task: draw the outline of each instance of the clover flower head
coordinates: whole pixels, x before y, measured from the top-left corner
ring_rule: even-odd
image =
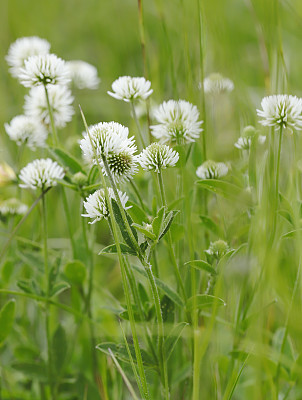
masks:
[[[164,144],[156,143],[152,143],[145,149],[141,153],[138,157],[138,160],[141,166],[144,170],[157,172],[158,173],[163,169],[170,167],[174,167],[179,159],[179,153],[173,150],[168,146]]]
[[[35,189],[39,188],[43,190],[56,185],[58,179],[63,179],[65,173],[62,167],[56,162],[48,158],[46,159],[37,159],[31,162],[20,171],[19,178],[22,183],[19,186],[23,188],[28,188]]]
[[[7,122],[4,126],[7,133],[11,140],[15,141],[19,146],[24,143],[30,148],[34,150],[37,147],[44,147],[47,137],[48,133],[44,125],[34,118],[24,115],[19,115],[14,117],[9,124]]]
[[[206,250],[205,251],[207,257],[210,262],[213,262],[213,260],[220,260],[230,249],[229,245],[224,241],[220,239],[220,240],[213,242],[211,242],[209,248]]]
[[[123,76],[120,77],[112,83],[112,92],[108,91],[107,93],[111,96],[119,100],[124,100],[122,101],[129,102],[135,99],[139,99],[144,100],[148,98],[152,94],[153,90],[151,88],[151,82],[142,77],[137,77]]]
[[[261,144],[265,143],[266,139],[266,136],[259,135],[254,126],[247,126],[243,129],[242,136],[238,139],[234,145],[237,148],[241,150],[249,150],[251,146],[253,138],[257,137],[258,139],[258,143]]]
[[[221,162],[217,162],[210,160],[206,160],[202,165],[197,168],[196,174],[199,178],[204,179],[218,179],[228,174],[228,168],[226,164]]]
[[[201,125],[203,121],[199,121],[199,112],[196,106],[186,101],[182,100],[174,101],[175,100],[171,100],[162,103],[154,112],[154,116],[158,124],[151,126],[152,135],[156,138],[160,140],[161,143],[172,143],[181,144],[194,142],[199,137],[202,130]]]
[[[75,87],[79,89],[97,89],[99,85],[100,81],[96,67],[86,62],[79,60],[73,60],[68,62],[67,60],[66,65],[68,69],[71,80]]]
[[[212,73],[204,79],[203,83],[204,87],[204,92],[209,94],[216,95],[221,93],[225,93],[233,91],[234,87],[234,85],[233,81],[228,78],[224,77],[219,73]]]
[[[89,127],[89,134],[83,133],[84,137],[80,142],[80,146],[82,150],[84,157],[88,162],[101,165],[105,175],[108,175],[103,162],[103,158],[105,157],[111,172],[117,181],[121,182],[129,180],[137,171],[137,158],[134,154],[137,150],[133,137],[128,138],[129,132],[127,127],[115,122],[103,122]]]
[[[108,219],[110,214],[108,205],[106,201],[105,191],[104,189],[100,189],[91,194],[87,197],[83,204],[86,212],[87,213],[81,216],[93,219],[93,221],[88,223],[93,224],[103,219],[103,218]],[[131,207],[125,207],[128,200],[127,194],[122,192],[118,190],[118,194],[122,204],[123,208],[127,209]],[[108,188],[108,193],[109,199],[116,199],[114,192],[112,188]]]
[[[57,128],[61,128],[65,127],[67,123],[71,121],[74,111],[72,104],[74,99],[68,87],[59,85],[48,85],[47,88],[49,100],[53,113],[54,123]],[[24,106],[25,114],[41,122],[49,131],[51,123],[44,86],[38,86],[31,89],[28,95],[25,96],[25,104]]]
[[[12,43],[5,58],[7,62],[10,67],[10,71],[13,77],[19,77],[20,69],[24,67],[24,62],[28,57],[36,55],[45,55],[49,53],[50,48],[50,44],[47,40],[34,36],[32,37],[23,37],[18,39]]]
[[[0,202],[0,215],[5,216],[3,217],[19,215],[23,215],[27,212],[28,208],[28,206],[19,200],[15,198],[11,198]]]
[[[284,94],[286,95],[273,95],[266,97],[262,98],[261,104],[262,110],[257,110],[257,115],[263,119],[259,122],[264,126],[273,126],[278,129],[283,128],[302,130],[302,99],[295,96]]]
[[[66,65],[65,61],[58,57],[54,54],[45,54],[43,55],[39,55],[31,56],[24,61],[24,67],[20,69],[20,73],[18,74],[18,78],[23,86],[27,87],[31,87],[43,85],[45,86],[50,84],[57,85],[67,85],[70,81],[69,71]]]

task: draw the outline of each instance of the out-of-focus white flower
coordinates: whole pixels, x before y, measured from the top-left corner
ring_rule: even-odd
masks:
[[[28,206],[19,200],[15,198],[11,198],[0,202],[0,214],[6,217],[6,216],[23,215],[27,212],[28,208]]]
[[[35,189],[40,188],[43,190],[56,185],[58,179],[63,179],[65,173],[62,167],[56,162],[48,158],[46,159],[37,159],[30,163],[21,170],[19,176],[20,181],[23,182],[19,186],[23,188],[28,188]]]
[[[149,171],[154,171],[158,173],[163,169],[170,167],[174,167],[179,159],[179,154],[168,146],[163,144],[157,143],[152,143],[145,149],[141,153],[138,157],[138,160],[143,169]]]
[[[34,149],[37,147],[44,147],[48,134],[45,126],[38,121],[34,118],[24,115],[20,115],[13,118],[9,124],[6,123],[4,126],[7,133],[11,140],[15,141],[19,145],[25,143],[29,148]]]
[[[186,101],[182,100],[174,101],[173,99],[163,103],[154,111],[154,116],[158,123],[159,124],[151,126],[152,135],[161,141],[161,143],[170,143],[168,142],[179,144],[195,142],[194,141],[199,137],[202,130],[201,125],[203,121],[199,121],[199,112],[197,107]]]
[[[87,214],[82,214],[83,217],[87,217],[93,219],[93,221],[88,223],[93,224],[103,219],[103,218],[107,219],[109,216],[109,208],[106,201],[105,193],[105,189],[100,189],[89,195],[84,203],[84,207]],[[118,190],[119,197],[121,201],[123,208],[127,209],[131,207],[126,207],[126,205],[128,198],[127,194],[122,192]],[[112,188],[108,188],[108,193],[110,201],[112,199],[116,199]]]
[[[48,85],[47,88],[49,100],[53,114],[55,126],[59,128],[62,128],[66,126],[67,122],[71,121],[74,111],[72,104],[74,99],[70,91],[66,86],[54,85]],[[25,96],[25,104],[24,106],[25,114],[39,121],[49,129],[50,129],[50,119],[44,87],[42,86],[38,86],[31,89],[29,95]]]
[[[258,135],[256,130],[255,127],[251,126],[246,126],[243,130],[242,135],[237,141],[234,145],[237,148],[241,150],[249,150],[252,142],[253,138],[257,136],[258,138],[258,143],[261,144],[265,143],[266,139],[266,136]]]
[[[82,150],[84,157],[88,162],[96,164],[99,163],[103,168],[103,172],[106,176],[107,173],[103,163],[103,157],[106,157],[108,165],[116,180],[122,182],[130,179],[137,171],[137,158],[134,154],[137,150],[134,139],[133,137],[128,138],[129,132],[127,127],[115,122],[103,122],[89,127],[89,136],[87,133],[83,133],[84,137],[80,142],[80,146]]]
[[[218,179],[228,174],[228,168],[226,164],[221,162],[217,162],[210,160],[206,160],[202,165],[197,168],[196,173],[197,176],[202,179]]]
[[[71,80],[68,68],[67,67],[65,61],[58,57],[54,54],[47,54],[43,55],[39,55],[31,56],[24,61],[24,67],[20,69],[20,73],[18,74],[18,78],[23,86],[28,87],[53,84],[54,85],[67,85]]]
[[[229,92],[233,91],[234,87],[234,85],[233,81],[228,78],[223,77],[220,73],[212,73],[204,79],[203,83],[204,87],[204,92],[206,93],[213,94],[217,94]]]
[[[13,169],[5,162],[1,162],[0,165],[0,187],[6,186],[6,185],[10,184],[16,180],[16,175]]]
[[[97,89],[99,85],[100,81],[96,67],[86,62],[79,60],[73,60],[68,62],[67,60],[66,65],[69,71],[70,77],[75,87],[79,89]]]
[[[220,260],[230,249],[229,245],[224,241],[220,239],[214,242],[211,242],[209,249],[205,250],[205,252],[208,258],[212,261],[214,260],[212,259]]]
[[[257,113],[259,117],[261,117],[260,123],[265,126],[273,126],[277,128],[285,128],[301,130],[302,128],[302,99],[295,96],[289,95],[271,95],[273,96],[264,97],[261,102],[262,111],[257,109]]]
[[[11,74],[15,77],[19,77],[20,69],[24,67],[24,62],[28,57],[36,55],[44,55],[49,53],[50,48],[50,44],[47,40],[34,36],[32,37],[23,37],[18,39],[12,43],[5,58],[8,64],[11,68],[10,69]]]
[[[148,98],[152,94],[153,90],[151,88],[151,82],[142,77],[137,77],[124,76],[120,77],[112,83],[112,88],[113,92],[108,91],[107,93],[111,96],[117,99],[127,102],[133,101],[135,99],[140,99],[144,100]]]

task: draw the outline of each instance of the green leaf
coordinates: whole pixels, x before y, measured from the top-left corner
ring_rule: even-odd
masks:
[[[44,296],[45,294],[45,293],[40,287],[37,282],[33,279],[27,279],[29,280],[23,279],[25,280],[20,280],[17,282],[17,286],[26,293],[34,294],[40,296]]]
[[[197,309],[202,309],[208,307],[209,307],[215,304],[219,306],[224,306],[227,304],[220,298],[212,295],[200,294],[201,295],[196,295],[196,305]],[[187,307],[189,310],[193,308],[194,296],[187,300]]]
[[[32,251],[29,251],[24,250],[20,251],[17,251],[17,254],[23,263],[29,266],[34,268],[34,269],[39,271],[44,272],[44,262],[43,258],[40,253]]]
[[[98,253],[99,255],[104,254],[117,254],[117,249],[115,243],[104,248]],[[136,255],[136,252],[131,248],[127,245],[123,243],[120,243],[121,252],[124,254],[135,255]]]
[[[120,229],[122,235],[127,245],[135,251],[135,247],[125,225],[121,212],[117,203],[114,199],[111,199],[112,203],[112,206],[115,219]],[[136,241],[138,241],[138,236],[136,231],[134,227],[130,226],[134,223],[132,219],[126,211],[125,212],[126,216],[132,232]]]
[[[15,300],[13,299],[11,300],[10,300],[4,305],[0,311],[0,345],[4,341],[9,334],[13,326],[14,319],[15,313]]]
[[[56,159],[56,160],[68,168],[71,173],[74,174],[78,172],[83,172],[81,173],[86,174],[81,165],[73,156],[59,148],[52,148],[51,150],[50,148],[50,152]]]
[[[185,322],[182,322],[173,327],[173,328],[165,340],[164,344],[165,354],[166,359],[167,361],[170,357],[179,339],[184,328],[189,325],[189,324]]]
[[[162,227],[163,221],[165,217],[165,207],[162,207],[158,212],[156,217],[153,219],[152,224],[153,233],[155,234],[156,238],[158,238],[159,237],[162,230]]]
[[[185,306],[184,305],[184,302],[176,291],[170,287],[165,283],[159,279],[155,277],[156,285],[157,283],[158,288],[162,290],[162,292],[166,294],[174,303],[181,307]],[[147,278],[148,278],[147,272],[141,268],[137,266],[132,264],[132,267],[139,273],[143,276]]]
[[[50,293],[50,297],[57,295],[58,295],[64,291],[70,288],[70,285],[66,282],[62,281],[55,284],[52,288]]]
[[[161,232],[159,236],[159,240],[166,234],[171,226],[172,223],[175,217],[179,212],[178,210],[173,210],[168,213],[168,214],[165,218],[162,227]]]
[[[110,355],[110,354],[108,350],[109,347],[115,356],[117,358],[121,361],[128,363],[130,363],[130,362],[127,350],[125,344],[118,344],[111,342],[107,342],[96,345],[96,348],[104,353],[108,355]],[[153,358],[148,352],[141,348],[140,350],[141,352],[143,364],[146,367],[158,369],[157,368],[156,364]],[[130,351],[134,361],[136,362],[136,357],[135,350],[133,345],[128,344]]]
[[[218,195],[220,195],[231,200],[235,200],[238,201],[252,205],[251,197],[247,191],[240,187],[229,182],[215,179],[205,179],[196,181],[196,184]]]
[[[64,273],[69,282],[76,285],[81,285],[85,281],[86,275],[86,267],[83,262],[82,262],[78,260],[74,260],[67,263],[64,268]]]
[[[135,223],[133,223],[132,226],[138,230],[138,231],[142,233],[148,238],[154,241],[156,238],[156,236],[151,232],[145,228],[145,227]]]
[[[55,372],[59,375],[63,368],[67,353],[68,346],[67,339],[65,331],[62,326],[63,325],[59,325],[54,333],[52,340],[52,347],[53,361],[55,369]]]
[[[127,211],[135,223],[141,224],[144,222],[148,222],[148,217],[145,211],[135,203],[130,201],[127,202],[127,204],[132,207],[127,210]]]
[[[193,260],[185,263],[184,265],[189,265],[197,269],[206,271],[207,272],[213,275],[216,275],[217,273],[216,271],[210,264],[203,260]]]
[[[223,231],[212,219],[207,216],[203,215],[198,216],[201,220],[203,225],[209,230],[213,233],[219,238],[223,238],[224,236]]]

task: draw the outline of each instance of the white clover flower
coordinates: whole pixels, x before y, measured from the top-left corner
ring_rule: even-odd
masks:
[[[55,126],[58,128],[62,128],[66,126],[67,122],[71,121],[74,111],[72,104],[74,99],[70,91],[66,86],[52,85],[48,85],[47,88],[49,99],[53,114]],[[29,95],[25,96],[25,104],[24,106],[25,114],[36,119],[50,129],[50,119],[44,87],[42,86],[38,86],[31,89]]]
[[[266,139],[266,136],[258,135],[256,130],[255,127],[251,126],[246,126],[243,130],[242,135],[236,142],[234,145],[237,148],[241,150],[249,150],[251,146],[252,140],[256,135],[258,139],[258,143],[261,144],[265,143]]]
[[[8,64],[11,68],[9,69],[13,77],[19,77],[20,69],[24,67],[24,62],[28,57],[36,55],[44,55],[49,53],[50,48],[50,44],[47,40],[34,36],[32,37],[23,37],[18,39],[12,43],[5,58]]]
[[[157,143],[153,143],[142,151],[138,157],[138,161],[144,170],[150,171],[154,171],[158,173],[163,169],[170,167],[174,167],[179,159],[179,154],[168,146],[163,144]]]
[[[86,62],[79,60],[74,60],[70,61],[65,62],[68,69],[70,77],[75,87],[79,89],[97,89],[99,85],[100,81],[96,67]]]
[[[103,122],[89,127],[89,135],[84,132],[84,137],[80,142],[80,146],[82,150],[84,157],[88,162],[96,164],[98,163],[102,166],[104,175],[107,175],[103,162],[102,157],[106,157],[110,169],[116,180],[120,182],[128,180],[137,172],[137,158],[134,154],[137,150],[133,137],[128,138],[129,131],[127,127],[115,122]]]
[[[206,160],[202,165],[197,168],[196,173],[197,176],[202,179],[218,179],[228,174],[228,168],[226,164],[221,162],[217,162],[210,160]]]
[[[27,212],[28,208],[28,206],[19,200],[15,198],[11,198],[6,200],[5,200],[0,203],[0,213],[1,215],[7,217],[5,216],[23,215]]]
[[[201,125],[203,121],[199,121],[199,112],[197,107],[186,101],[182,100],[174,101],[173,99],[163,103],[154,111],[155,118],[159,124],[151,126],[152,135],[161,141],[161,143],[170,143],[168,142],[179,144],[194,142],[199,137],[202,130]]]
[[[271,95],[273,96],[264,97],[261,102],[262,111],[257,109],[257,113],[259,117],[264,118],[259,122],[265,126],[274,126],[278,129],[282,127],[283,128],[302,130],[302,99],[295,96],[289,95]]]
[[[222,258],[230,249],[228,243],[220,239],[218,240],[210,243],[209,249],[205,250],[206,255],[212,260],[214,259],[218,260]]]
[[[66,65],[65,61],[58,57],[54,54],[47,54],[43,55],[39,55],[31,56],[24,61],[24,67],[20,69],[20,73],[18,74],[18,78],[23,86],[27,87],[31,87],[35,86],[52,84],[61,85],[67,85],[70,81],[69,71]]]
[[[105,189],[100,189],[89,195],[84,203],[84,207],[87,214],[82,214],[82,216],[93,219],[93,221],[88,223],[93,224],[103,219],[103,218],[107,219],[109,216],[109,208],[106,201],[105,193]],[[118,190],[119,197],[121,201],[122,205],[124,209],[128,209],[131,207],[125,207],[128,200],[127,194],[122,192]],[[109,199],[116,199],[114,192],[112,188],[108,188]]]
[[[44,147],[48,134],[45,126],[38,121],[34,118],[24,115],[19,115],[14,117],[8,125],[7,122],[4,126],[7,133],[11,140],[15,141],[19,145],[25,143],[29,148],[34,149],[37,147]]]
[[[213,73],[206,77],[203,82],[204,88],[204,92],[206,93],[213,94],[217,94],[229,92],[233,91],[234,87],[234,85],[233,81],[228,78],[223,77],[221,74],[217,73]]]
[[[139,99],[144,100],[148,98],[152,94],[153,90],[151,88],[151,82],[142,77],[137,77],[124,76],[120,77],[112,83],[112,88],[113,92],[108,91],[107,93],[111,96],[117,99],[127,102],[133,101],[135,99]]]
[[[63,179],[65,173],[62,167],[58,165],[58,163],[48,158],[46,159],[37,159],[30,163],[20,171],[19,178],[22,183],[19,186],[23,188],[28,188],[35,189],[40,188],[43,190],[56,185],[58,179]]]

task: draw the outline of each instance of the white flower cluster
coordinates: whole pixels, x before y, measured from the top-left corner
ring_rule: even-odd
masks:
[[[225,93],[233,91],[234,87],[234,85],[233,81],[228,78],[223,77],[220,73],[212,73],[204,79],[203,86],[204,84],[204,92],[209,94],[216,95],[221,93]]]
[[[27,144],[29,148],[34,149],[37,147],[44,147],[48,134],[45,126],[36,119],[32,117],[24,115],[20,115],[13,118],[9,124],[6,123],[4,126],[7,133],[11,140],[15,141],[18,145]]]
[[[91,163],[97,164],[98,163],[103,167],[103,171],[106,176],[107,174],[103,161],[103,157],[105,157],[109,167],[116,180],[122,182],[130,179],[137,171],[137,158],[134,154],[137,150],[133,137],[128,138],[129,132],[127,127],[115,122],[103,122],[89,127],[89,135],[85,131],[84,138],[79,142],[85,159]]]
[[[62,128],[71,120],[74,113],[72,104],[74,99],[68,86],[72,82],[76,88],[80,88],[97,89],[100,80],[97,75],[97,71],[95,67],[83,61],[78,60],[66,62],[55,54],[49,54],[50,46],[49,42],[44,39],[36,37],[25,37],[17,39],[10,47],[6,59],[13,76],[19,79],[20,83],[26,87],[31,88],[29,94],[25,96],[25,117],[13,119],[11,123],[4,126],[11,139],[16,141],[18,144],[25,143],[33,149],[44,145],[46,140],[46,132],[51,130],[48,104],[46,94],[46,89],[48,96],[50,105],[54,119],[54,124],[56,128]],[[37,132],[40,131],[40,138]],[[44,124],[44,129],[40,126]]]
[[[15,198],[11,198],[6,200],[5,200],[0,203],[0,213],[1,215],[6,217],[8,216],[23,215],[27,212],[28,208],[28,206],[19,200]]]
[[[218,179],[228,174],[228,168],[226,164],[221,162],[217,162],[210,160],[206,160],[202,165],[197,168],[196,174],[199,178],[204,179]]]
[[[74,99],[70,91],[66,86],[54,85],[49,85],[47,86],[49,100],[53,115],[54,123],[57,128],[62,128],[66,126],[67,122],[71,121],[74,111],[72,104]],[[45,91],[43,86],[38,86],[31,89],[28,95],[25,96],[25,103],[24,108],[25,114],[35,119],[46,126],[49,131],[50,129],[50,118]]]
[[[31,87],[35,86],[52,84],[63,85],[67,85],[70,81],[69,71],[66,65],[65,61],[53,54],[39,55],[31,56],[24,61],[24,67],[20,69],[20,72],[18,76],[20,83],[26,87]]]
[[[93,221],[88,223],[93,224],[103,219],[103,218],[107,219],[109,216],[109,208],[106,201],[105,193],[105,189],[100,189],[91,194],[87,197],[84,203],[83,202],[86,213],[81,216],[93,219]],[[122,204],[123,208],[127,209],[131,207],[125,207],[128,200],[127,194],[122,192],[118,190],[118,194]],[[108,193],[109,199],[116,199],[114,192],[112,188],[108,188]]]
[[[151,126],[152,135],[156,138],[160,140],[161,143],[172,143],[181,144],[194,142],[199,137],[202,130],[201,125],[203,121],[199,121],[199,112],[197,107],[186,101],[182,100],[174,101],[175,100],[171,100],[162,103],[154,112],[154,116],[158,123],[159,124]]]
[[[266,140],[266,136],[258,135],[256,130],[255,127],[251,126],[246,126],[243,130],[242,135],[236,142],[234,145],[237,148],[241,150],[249,150],[251,146],[252,142],[252,141],[256,136],[259,144],[263,144]]]
[[[151,88],[151,82],[142,77],[137,77],[124,76],[120,77],[112,83],[112,88],[113,92],[108,91],[107,93],[111,96],[119,100],[124,100],[122,101],[129,102],[135,99],[145,100],[151,95],[153,91]]]
[[[10,67],[10,72],[14,77],[18,77],[20,73],[20,69],[24,67],[24,62],[28,57],[36,55],[45,55],[49,53],[50,48],[50,44],[47,40],[39,38],[40,37],[25,37],[17,39],[14,43],[12,43],[8,51],[6,58],[7,63]]]
[[[96,67],[86,62],[79,60],[73,60],[68,62],[67,60],[66,65],[69,71],[69,75],[75,87],[79,89],[91,89],[93,90],[98,88],[100,81]]]
[[[153,143],[142,151],[140,155],[138,156],[138,160],[141,166],[145,170],[150,171],[154,171],[158,173],[163,169],[170,167],[174,167],[179,159],[179,154],[168,146],[163,144],[157,143]]]
[[[56,185],[58,179],[63,179],[65,174],[63,168],[54,161],[48,158],[49,159],[37,159],[30,163],[20,171],[19,178],[21,182],[19,186],[23,188],[28,188],[35,189],[39,188],[43,190]]]
[[[302,99],[295,96],[289,95],[274,95],[263,98],[261,104],[262,110],[257,109],[257,115],[263,119],[259,122],[264,126],[273,126],[277,128],[285,128],[301,130],[302,128]]]

